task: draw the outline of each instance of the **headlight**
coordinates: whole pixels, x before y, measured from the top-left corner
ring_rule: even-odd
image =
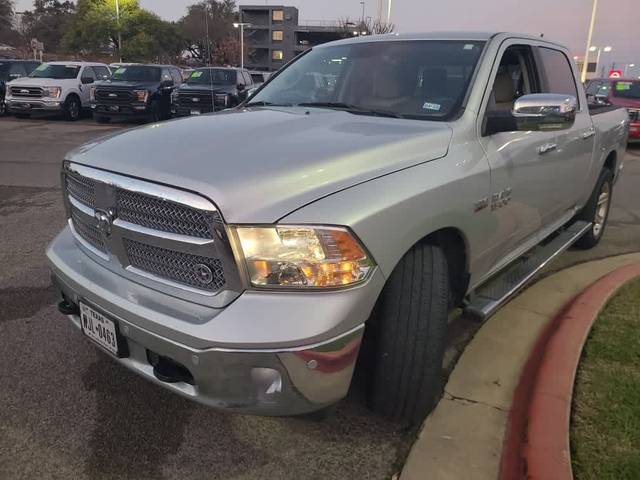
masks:
[[[90,90],[90,101],[93,102],[95,101],[95,93],[96,89],[95,87],[91,87]]]
[[[135,98],[138,102],[145,103],[146,103],[148,97],[148,93],[150,93],[146,90],[133,90],[133,94]]]
[[[276,226],[278,227],[235,227],[236,232],[252,285],[267,287],[301,287],[308,288],[349,286],[365,280],[375,265],[356,238],[346,228],[336,227]]]
[[[61,94],[61,87],[43,87],[43,93],[44,97],[53,98],[59,98]]]
[[[229,95],[227,94],[215,94],[214,96],[214,100],[215,104],[224,106],[228,106],[229,100]]]

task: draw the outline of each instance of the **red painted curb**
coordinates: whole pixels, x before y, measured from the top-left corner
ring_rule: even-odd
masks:
[[[583,347],[592,326],[601,310],[612,296],[627,282],[640,276],[640,262],[619,268],[600,278],[567,304],[545,328],[538,338],[522,371],[509,414],[502,454],[500,480],[569,480],[573,478],[570,459],[569,430],[574,381]]]

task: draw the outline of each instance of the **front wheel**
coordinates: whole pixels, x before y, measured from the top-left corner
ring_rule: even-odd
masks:
[[[160,104],[158,100],[152,100],[152,101],[149,108],[149,121],[154,123],[157,122],[161,121],[161,108]]]
[[[584,249],[590,249],[596,246],[600,241],[604,233],[609,214],[611,204],[613,188],[613,175],[611,170],[604,168],[601,173],[595,188],[588,202],[578,216],[578,219],[587,221],[592,223],[592,227],[574,244],[579,248]]]
[[[2,117],[6,115],[7,114],[7,110],[6,103],[3,101],[5,100],[0,100],[0,117]]]
[[[434,408],[441,392],[441,376],[448,321],[450,287],[447,260],[441,248],[425,243],[414,246],[397,265],[384,288],[372,320],[371,329],[374,353],[374,370],[369,399],[369,403],[374,411],[385,416],[413,423],[421,421]]]
[[[76,96],[73,95],[68,97],[64,104],[63,109],[66,120],[71,121],[75,121],[79,118],[81,110],[81,106],[80,101]]]

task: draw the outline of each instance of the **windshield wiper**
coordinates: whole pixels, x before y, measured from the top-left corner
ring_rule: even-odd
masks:
[[[404,118],[403,115],[388,111],[369,109],[341,102],[306,102],[297,104],[297,106],[306,107],[326,108],[340,110],[355,114],[368,115],[392,118]]]
[[[285,104],[275,103],[264,101],[259,101],[255,102],[251,102],[245,105],[248,107],[257,106],[270,106],[287,107],[294,106],[291,104]]]

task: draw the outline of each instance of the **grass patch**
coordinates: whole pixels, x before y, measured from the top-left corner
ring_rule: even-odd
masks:
[[[624,286],[599,315],[586,344],[578,371],[574,393],[571,432],[571,447],[574,476],[576,480],[640,480],[640,279]]]

